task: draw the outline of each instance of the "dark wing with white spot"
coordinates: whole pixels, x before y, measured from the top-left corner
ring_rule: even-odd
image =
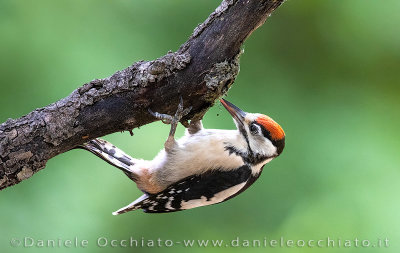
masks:
[[[131,204],[113,213],[114,214],[121,214],[133,210],[142,209],[146,212],[151,213],[158,213],[173,212],[208,205],[219,203],[231,197],[241,190],[252,177],[250,168],[246,165],[237,169],[229,171],[213,170],[201,175],[191,176],[171,185],[163,191],[157,194],[143,195],[142,198],[137,200]]]

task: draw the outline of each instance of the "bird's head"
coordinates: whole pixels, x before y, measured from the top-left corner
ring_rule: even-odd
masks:
[[[280,155],[284,148],[285,144],[285,134],[281,126],[268,116],[256,113],[246,113],[231,103],[223,99],[219,100],[232,116],[239,131],[246,141],[248,146],[247,154],[250,156],[258,157],[260,160],[273,158]]]

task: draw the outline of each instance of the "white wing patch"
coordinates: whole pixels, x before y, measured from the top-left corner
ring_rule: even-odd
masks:
[[[209,200],[204,196],[203,195],[200,199],[196,199],[187,201],[182,201],[181,204],[181,209],[189,209],[197,207],[209,205],[218,203],[233,195],[241,189],[246,183],[246,182],[239,184],[229,188],[216,194]]]
[[[171,205],[171,204],[174,199],[174,197],[169,197],[168,201],[165,207],[170,210],[174,210],[174,209]]]
[[[261,163],[255,165],[251,167],[252,173],[252,175],[257,175],[262,172],[261,171],[261,170],[263,166],[273,160],[273,158],[270,158]]]

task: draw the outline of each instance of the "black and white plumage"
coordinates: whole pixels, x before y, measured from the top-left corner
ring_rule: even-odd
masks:
[[[137,184],[138,188],[144,192],[143,196],[127,206],[120,209],[113,213],[115,215],[142,208],[147,213],[162,213],[179,211],[223,202],[241,193],[257,180],[261,173],[263,166],[281,153],[284,147],[285,135],[281,127],[269,117],[261,114],[254,114],[246,113],[222,98],[221,102],[232,115],[237,126],[237,130],[227,130],[203,129],[201,122],[192,122],[186,132],[185,136],[176,141],[174,135],[177,123],[189,110],[183,110],[182,101],[174,117],[149,111],[156,117],[171,124],[171,131],[164,148],[152,161],[134,159],[107,141],[95,139],[80,147],[93,153],[109,163],[120,169]]]
[[[251,169],[245,165],[236,170],[227,171],[217,170],[209,171],[203,174],[191,176],[171,185],[161,192],[156,194],[144,195],[146,196],[143,200],[127,206],[114,213],[119,214],[136,209],[142,209],[146,212],[151,213],[156,213],[171,212],[189,209],[207,204],[208,205],[218,203],[234,196],[238,193],[239,190],[243,189],[251,177]]]

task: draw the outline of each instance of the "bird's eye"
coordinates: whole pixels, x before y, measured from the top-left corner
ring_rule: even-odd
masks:
[[[253,135],[257,134],[259,130],[257,126],[255,124],[251,124],[250,127],[250,131]]]

